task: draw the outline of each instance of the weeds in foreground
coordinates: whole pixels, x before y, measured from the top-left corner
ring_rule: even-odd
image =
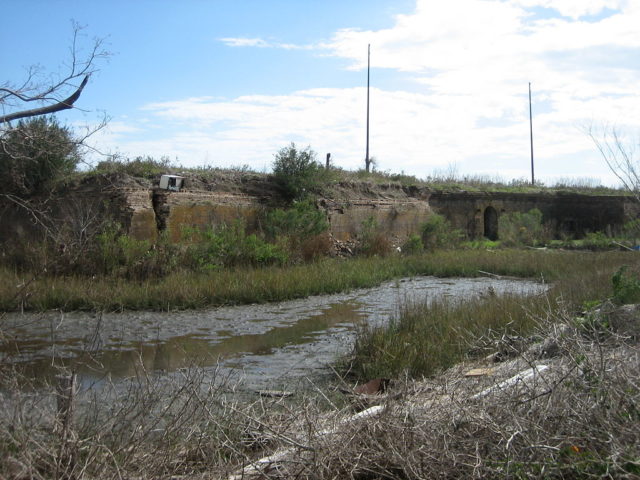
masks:
[[[517,349],[518,356],[492,367],[493,375],[482,377],[466,377],[464,366],[454,368],[437,377],[418,383],[395,382],[393,393],[383,404],[356,417],[343,411],[322,412],[309,401],[291,403],[264,399],[248,403],[239,403],[227,384],[206,381],[199,370],[185,370],[177,381],[141,376],[123,387],[81,392],[74,424],[62,435],[65,426],[51,394],[14,390],[0,416],[0,473],[6,478],[148,478],[213,476],[217,478],[270,479],[401,478],[634,478],[640,474],[640,391],[637,381],[640,370],[637,322],[633,331],[620,332],[593,322],[593,328],[577,325],[573,314],[562,308],[532,319],[536,325],[532,336]],[[538,374],[509,386],[502,380],[534,368]],[[494,335],[496,348],[505,337]]]
[[[136,377],[116,385],[108,383],[62,392],[54,387],[31,390],[26,379],[12,370],[3,369],[1,378],[3,389],[13,392],[3,398],[3,407],[0,413],[0,475],[4,478],[59,479],[106,478],[163,478],[207,474],[224,478],[268,447],[276,447],[287,441],[287,433],[298,420],[299,410],[315,416],[315,410],[307,400],[298,400],[300,409],[293,412],[279,400],[237,394],[233,381],[197,367],[192,367],[171,375],[148,375],[143,371]]]
[[[0,474],[7,478],[149,478],[205,475],[226,478],[232,473],[241,475],[234,478],[300,478],[304,479],[357,478],[632,478],[640,474],[640,402],[637,306],[628,311],[631,321],[618,321],[615,311],[593,311],[587,323],[576,318],[572,306],[581,299],[611,295],[610,277],[616,262],[631,260],[630,255],[572,254],[573,271],[563,264],[565,277],[551,293],[563,299],[534,311],[525,301],[521,305],[526,321],[518,343],[512,343],[516,331],[509,325],[488,326],[493,333],[478,329],[475,335],[497,342],[475,341],[479,347],[500,347],[502,343],[521,356],[500,365],[492,364],[496,376],[476,379],[463,376],[460,366],[420,384],[396,385],[399,402],[391,401],[358,421],[347,422],[344,415],[335,417],[332,423],[311,401],[293,404],[259,401],[240,404],[224,382],[206,381],[201,370],[183,370],[178,377],[147,377],[143,372],[128,385],[81,392],[74,424],[70,426],[59,413],[53,393],[36,393],[18,381],[13,371],[2,370],[3,400],[0,416]],[[530,382],[517,382],[515,388],[496,388],[496,383],[523,369],[543,364],[549,368]],[[242,467],[275,450],[279,454],[251,473]],[[467,349],[475,342],[458,328],[459,337],[447,336],[448,346],[459,343]],[[494,316],[509,311],[509,298],[495,297]],[[543,345],[529,348],[524,337],[526,329]],[[480,318],[481,303],[471,304]],[[559,258],[551,254],[547,261],[557,264]],[[540,263],[550,267],[537,255],[533,257]],[[428,329],[435,342],[439,336]]]
[[[340,437],[331,440],[343,447],[336,449],[327,444],[318,444],[313,463],[298,478],[399,478],[408,479],[431,478],[564,478],[568,479],[637,478],[640,473],[640,390],[637,380],[640,370],[636,326],[636,336],[621,335],[611,330],[588,331],[574,328],[572,312],[560,309],[536,318],[535,337],[545,341],[523,348],[519,356],[502,364],[492,364],[493,376],[466,377],[464,368],[454,368],[435,378],[407,388],[403,393],[403,401],[390,405],[377,417],[345,429]],[[509,386],[500,382],[520,371],[527,372],[537,371],[529,380],[521,380]],[[543,344],[556,346],[553,350],[540,349]]]

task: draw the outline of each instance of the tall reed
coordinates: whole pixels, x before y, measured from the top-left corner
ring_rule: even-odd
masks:
[[[544,294],[525,297],[511,294],[497,296],[490,291],[485,295],[459,301],[455,299],[423,300],[400,305],[397,314],[388,325],[376,328],[362,328],[358,334],[350,364],[350,372],[362,379],[381,377],[396,377],[403,373],[413,377],[429,376],[464,359],[470,351],[470,347],[479,336],[524,336],[535,327],[539,319],[545,318],[558,309],[580,310],[585,302],[604,298],[612,295],[611,277],[621,264],[628,263],[639,265],[635,255],[621,255],[610,253],[570,254],[548,255],[544,253],[540,256],[531,256],[540,260],[537,275],[542,278],[553,279],[555,284]],[[513,269],[525,274],[531,266],[512,257]],[[506,261],[508,255],[500,261]]]
[[[443,277],[473,277],[489,273],[499,275],[534,278],[555,281],[571,274],[575,284],[599,272],[612,273],[619,265],[635,262],[634,252],[606,252],[600,253],[521,250],[502,250],[497,251],[441,251],[412,256],[400,256],[357,258],[349,260],[325,259],[313,263],[286,267],[277,267],[222,269],[204,273],[190,273],[178,271],[158,280],[137,281],[114,277],[52,276],[46,274],[26,275],[7,269],[0,269],[0,310],[98,310],[145,309],[160,310],[277,301],[321,294],[328,294],[376,285],[386,280],[405,276],[432,275]]]

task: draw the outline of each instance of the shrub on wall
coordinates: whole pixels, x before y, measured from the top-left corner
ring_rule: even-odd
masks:
[[[275,209],[267,213],[265,220],[264,227],[265,232],[270,238],[274,239],[281,236],[289,236],[294,235],[300,238],[306,238],[318,235],[328,230],[329,226],[324,212],[316,208],[314,204],[309,200],[302,200],[294,203],[293,207],[288,209]]]
[[[322,167],[316,160],[316,153],[309,147],[301,150],[292,142],[289,146],[281,149],[275,156],[273,167],[273,173],[275,180],[281,191],[283,196],[289,200],[302,199],[310,193],[318,188],[323,182],[323,175],[325,171]]]
[[[331,248],[331,241],[327,233],[329,226],[325,213],[317,208],[312,201],[308,200],[295,201],[291,209],[275,209],[268,212],[265,217],[263,227],[266,236],[270,241],[287,246],[291,259],[310,261],[328,253]]]
[[[424,249],[424,245],[421,237],[417,234],[411,234],[407,239],[403,245],[401,249],[403,254],[408,255],[416,254],[421,253]]]

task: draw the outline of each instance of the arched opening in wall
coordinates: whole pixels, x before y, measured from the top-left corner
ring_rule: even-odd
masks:
[[[484,236],[490,240],[494,241],[498,239],[498,214],[494,207],[489,206],[485,209],[484,214]]]

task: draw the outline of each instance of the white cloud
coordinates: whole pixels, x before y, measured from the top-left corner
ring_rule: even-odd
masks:
[[[313,45],[300,45],[288,43],[274,42],[268,41],[261,38],[230,37],[229,37],[221,38],[219,40],[226,45],[230,47],[247,47],[270,48],[276,48],[288,50],[309,50],[317,47]]]
[[[264,40],[260,38],[253,38],[231,37],[221,38],[220,41],[231,47],[258,47],[262,48],[269,47],[269,43]]]
[[[640,129],[640,63],[640,8],[636,0],[459,0],[452,2],[417,0],[415,12],[395,17],[393,27],[374,31],[348,29],[335,32],[331,41],[316,47],[329,55],[349,60],[351,69],[366,69],[366,47],[372,45],[372,85],[380,69],[390,69],[415,81],[410,91],[372,89],[371,146],[383,169],[402,170],[422,176],[449,164],[456,164],[461,172],[528,176],[529,153],[528,106],[527,83],[533,84],[534,133],[537,161],[549,177],[586,175],[609,178],[593,147],[579,127],[591,121],[611,121]],[[231,99],[201,97],[151,104],[144,107],[144,113],[171,126],[159,139],[139,143],[124,134],[120,137],[126,148],[179,156],[185,164],[248,164],[260,169],[270,166],[274,152],[291,141],[313,147],[323,156],[330,151],[337,164],[352,169],[363,164],[365,131],[365,92],[363,88],[314,88],[283,95],[246,95]],[[271,42],[260,38],[225,38],[220,40],[233,47],[312,48]],[[546,9],[544,17],[535,7]]]
[[[438,135],[448,139],[447,129],[457,122],[456,130],[467,148],[451,143],[449,151],[473,156],[471,145],[481,147],[483,152],[518,156],[522,128],[526,123],[526,94],[528,81],[534,83],[534,112],[539,102],[544,102],[548,111],[536,116],[537,139],[543,156],[559,156],[589,148],[576,125],[588,119],[614,119],[640,128],[640,105],[637,87],[640,76],[640,66],[636,60],[640,55],[640,9],[637,2],[609,0],[510,0],[459,0],[455,2],[434,2],[430,0],[418,0],[415,13],[397,16],[394,27],[377,31],[344,30],[336,33],[328,47],[334,55],[352,60],[352,68],[365,68],[367,43],[372,44],[372,67],[408,71],[423,85],[434,115],[441,120],[443,127],[438,129]],[[547,7],[566,17],[537,18],[529,7]],[[502,120],[501,127],[477,128],[484,118]],[[611,8],[601,19],[580,19],[584,16],[602,13]]]
[[[591,16],[599,14],[606,9],[618,9],[622,8],[630,2],[627,0],[513,0],[514,4],[529,8],[534,7],[541,7],[556,10],[560,15],[577,19],[584,16]]]

